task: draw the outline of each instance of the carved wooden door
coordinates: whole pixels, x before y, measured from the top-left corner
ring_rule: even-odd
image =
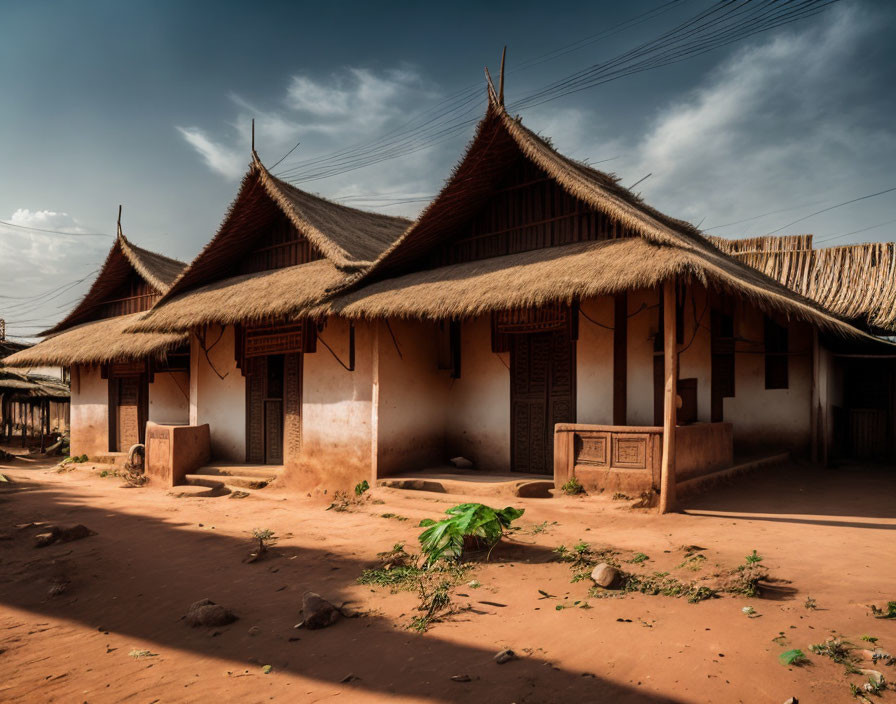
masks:
[[[553,434],[555,423],[575,422],[575,366],[574,347],[568,330],[511,335],[511,467],[513,471],[535,474],[553,474]]]
[[[246,462],[258,464],[283,464],[284,453],[284,355],[269,355],[248,358],[247,363],[246,388]]]
[[[146,396],[144,388],[146,377],[135,375],[119,377],[111,380],[116,387],[115,396],[115,440],[113,444],[113,451],[126,452],[134,445],[143,442],[143,429],[146,413],[144,407]]]

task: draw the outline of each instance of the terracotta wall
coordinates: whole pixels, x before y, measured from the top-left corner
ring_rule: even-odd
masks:
[[[156,423],[174,425],[185,425],[189,423],[189,373],[185,371],[177,372],[155,372],[153,381],[149,386],[149,397],[148,420]]]
[[[70,415],[71,423],[70,446],[72,456],[85,454],[89,456],[107,453],[109,448],[108,403],[108,381],[101,378],[99,366],[76,365],[72,367],[71,396],[71,406]]]
[[[349,365],[349,325],[347,321],[331,318],[320,333],[316,353],[304,353],[302,423],[302,449],[299,458],[285,468],[285,480],[292,486],[304,489],[350,490],[357,482],[373,479],[373,429],[375,421],[372,400],[374,391],[375,329],[368,323],[356,323],[355,342],[355,371],[346,370],[323,343],[327,344],[345,365]]]
[[[234,326],[223,327],[215,326],[208,330],[205,339],[207,354],[203,352],[195,335],[191,339],[190,388],[190,401],[189,424],[194,426],[208,423],[210,429],[211,456],[218,461],[245,462],[245,380],[235,363]]]
[[[448,457],[463,456],[472,461],[477,469],[489,472],[508,472],[510,465],[510,388],[509,353],[496,354],[491,351],[491,319],[488,314],[464,322],[461,327],[461,378],[450,382],[448,392],[445,425],[445,450]]]
[[[615,327],[614,314],[614,299],[610,297],[593,298],[580,302],[579,335],[576,351],[577,363],[577,423],[608,425],[613,422],[613,381],[614,377],[613,360],[614,330],[606,329]]]
[[[377,473],[380,477],[447,464],[449,459],[456,455],[448,453],[445,428],[446,418],[467,411],[455,407],[456,401],[451,396],[452,381],[449,370],[438,370],[438,329],[436,323],[393,319],[387,323],[383,321],[376,325],[377,335]],[[472,353],[468,358],[462,353],[462,380],[468,371],[475,376],[477,361]]]
[[[627,386],[627,425],[652,426],[654,422],[653,362],[654,354],[654,338],[658,330],[658,295],[656,290],[646,289],[630,292],[628,296],[627,305],[629,315],[627,343],[628,351]]]

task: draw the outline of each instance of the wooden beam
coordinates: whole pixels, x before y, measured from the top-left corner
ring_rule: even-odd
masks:
[[[664,355],[665,367],[663,434],[659,505],[659,513],[668,513],[676,510],[675,432],[676,428],[678,359],[676,336],[676,287],[675,280],[670,278],[665,281],[663,286],[664,334]]]
[[[813,328],[812,333],[812,378],[810,400],[810,439],[811,445],[810,452],[810,456],[812,463],[817,463],[819,458],[818,446],[819,444],[819,416],[820,394],[819,384],[820,370],[819,347],[818,332],[817,328]]]
[[[613,425],[626,425],[627,419],[627,294],[623,291],[614,297],[613,363]]]

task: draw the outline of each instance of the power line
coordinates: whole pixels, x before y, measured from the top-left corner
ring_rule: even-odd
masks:
[[[865,195],[816,211],[780,227],[774,229],[762,236],[769,236],[779,231],[790,227],[793,225],[806,220],[819,214],[857,202],[868,199],[888,193],[896,191],[896,187],[892,187],[875,193]]]
[[[91,237],[95,236],[102,237],[116,237],[113,235],[102,233],[80,233],[66,232],[54,230],[21,225],[3,220],[0,220],[0,225],[2,225],[23,230],[39,232],[49,234],[71,236],[80,236]]]
[[[857,234],[878,228],[892,223],[896,223],[896,218],[894,218],[874,225],[850,232],[827,236],[814,240],[815,244],[828,242],[852,235]]]

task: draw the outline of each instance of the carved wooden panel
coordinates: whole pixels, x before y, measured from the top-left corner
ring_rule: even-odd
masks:
[[[648,444],[650,435],[645,434],[627,435],[615,435],[612,444],[612,466],[629,469],[648,469]]]
[[[609,433],[599,433],[601,434],[576,435],[575,457],[574,460],[576,464],[605,467],[609,465]]]
[[[282,464],[283,460],[283,399],[272,399],[264,401],[265,445],[264,463],[269,464]]]
[[[302,377],[303,355],[299,353],[287,355],[285,359],[285,366],[284,381],[285,385],[283,441],[283,461],[288,462],[300,454],[302,442],[302,425],[301,421],[302,399]]]
[[[139,395],[140,377],[135,376],[119,377],[118,382],[117,431],[116,435],[118,443],[117,452],[127,452],[131,446],[140,442],[140,430]]]
[[[296,323],[292,325],[256,327],[246,328],[243,334],[244,340],[244,359],[255,357],[277,354],[288,354],[302,351],[305,345],[305,339],[302,323]]]
[[[265,455],[264,444],[264,403],[265,383],[267,371],[267,357],[255,357],[247,361],[246,392],[247,396],[246,421],[246,462],[259,464],[264,462]]]

